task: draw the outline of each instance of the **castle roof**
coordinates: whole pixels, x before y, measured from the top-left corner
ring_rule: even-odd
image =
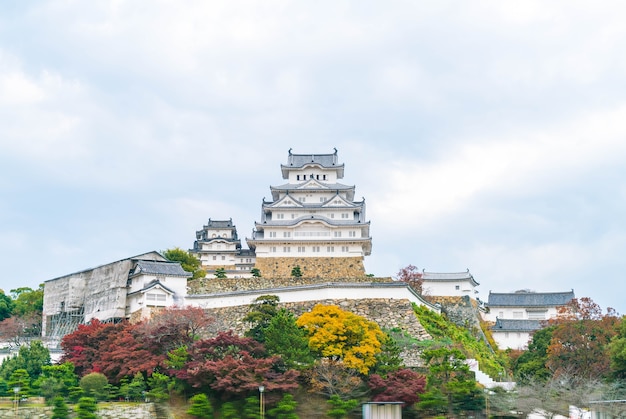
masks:
[[[540,320],[516,319],[502,319],[496,318],[496,324],[490,328],[494,331],[499,331],[506,332],[510,331],[515,332],[533,332],[542,328]]]
[[[344,170],[344,165],[338,163],[337,149],[335,149],[334,153],[328,154],[293,154],[290,148],[287,165],[281,165],[281,167],[283,178],[288,179],[288,171],[301,169],[307,166],[316,165],[325,168],[332,168],[337,170],[337,178],[343,178]]]
[[[209,223],[203,227],[206,228],[235,228],[234,224],[233,226],[232,218],[228,220],[213,220],[209,218],[208,222]]]
[[[540,293],[523,290],[512,293],[493,293],[490,291],[488,299],[488,305],[492,307],[502,306],[503,307],[509,306],[516,307],[546,307],[563,306],[576,297],[573,290],[565,292],[556,292]]]
[[[444,282],[461,281],[465,280],[470,282],[474,286],[478,286],[479,284],[474,278],[468,270],[464,272],[443,273],[427,272],[423,271],[421,277],[423,281],[437,282]]]
[[[161,275],[168,276],[175,276],[190,277],[193,275],[183,269],[179,262],[162,262],[138,260],[134,268],[129,274],[129,276],[135,276],[141,274]]]

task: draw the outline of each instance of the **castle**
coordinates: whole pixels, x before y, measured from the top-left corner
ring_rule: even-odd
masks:
[[[287,183],[270,187],[272,200],[263,199],[261,220],[256,222],[251,238],[246,239],[249,249],[243,249],[232,220],[210,220],[201,230],[196,232],[196,240],[190,252],[199,259],[209,278],[214,278],[217,269],[221,269],[229,277],[249,278],[254,267],[264,277],[279,278],[289,278],[294,267],[299,267],[304,277],[322,276],[329,279],[361,277],[365,275],[363,260],[371,251],[370,223],[365,216],[365,200],[354,201],[355,187],[339,183],[344,176],[344,164],[339,163],[336,148],[332,154],[295,154],[289,151],[287,164],[281,165],[282,177]]]

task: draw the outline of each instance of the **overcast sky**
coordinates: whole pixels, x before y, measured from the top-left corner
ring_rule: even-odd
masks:
[[[0,288],[36,287],[43,281],[149,251],[192,247],[196,232],[210,219],[233,219],[243,244],[260,218],[262,198],[271,196],[269,186],[283,184],[280,169],[291,147],[294,153],[332,153],[335,146],[345,167],[344,184],[356,185],[356,200],[365,196],[373,241],[372,255],[366,259],[366,270],[378,276],[393,276],[409,263],[430,272],[457,272],[469,269],[479,283],[482,299],[492,292],[574,290],[577,297],[590,297],[602,307],[626,313],[626,25],[626,3],[615,1],[420,1],[103,1],[53,0],[0,2],[0,254],[3,260]]]

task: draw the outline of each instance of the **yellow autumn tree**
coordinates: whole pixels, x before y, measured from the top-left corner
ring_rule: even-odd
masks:
[[[302,314],[297,321],[297,325],[303,328],[307,334],[310,349],[324,357],[337,360],[342,360],[346,367],[355,369],[361,373],[366,374],[376,361],[376,355],[380,352],[385,335],[376,323],[356,314],[343,310],[336,306],[318,304],[309,312]]]

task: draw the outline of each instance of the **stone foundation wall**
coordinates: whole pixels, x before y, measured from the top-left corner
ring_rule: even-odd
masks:
[[[127,406],[129,405],[109,405],[103,406],[99,405],[96,413],[98,418],[103,419],[152,419],[157,417],[154,405],[150,403]],[[48,419],[52,417],[52,407],[27,407],[19,407],[18,416],[21,419]],[[0,419],[16,419],[14,407],[0,408]],[[69,406],[70,412],[72,411],[72,406]]]
[[[321,277],[326,278],[327,282],[339,278],[354,278],[363,277],[366,275],[362,257],[275,257],[270,258],[256,258],[255,267],[260,270],[262,276],[270,278],[290,278],[292,269],[296,266],[300,266],[303,278],[316,278]]]
[[[379,299],[363,299],[361,300],[325,300],[291,303],[280,303],[278,307],[283,307],[291,311],[297,316],[309,311],[317,304],[332,305],[337,305],[343,310],[351,312],[376,322],[383,329],[400,331],[417,340],[433,339],[424,328],[423,328],[413,310],[411,303],[407,300]],[[207,309],[208,313],[212,314],[216,320],[210,332],[214,335],[218,332],[231,330],[242,336],[252,325],[241,321],[251,308],[247,306],[236,306],[211,309]],[[410,349],[402,354],[405,364],[411,367],[421,366],[421,360],[419,352],[414,349]]]
[[[277,288],[333,282],[368,283],[393,282],[392,278],[388,277],[378,278],[362,276],[353,278],[337,278],[331,279],[323,277],[305,278],[306,277],[297,278],[289,277],[283,278],[265,277],[257,278],[253,277],[249,278],[226,278],[222,279],[210,278],[200,278],[188,281],[188,295],[197,295],[229,292]]]

